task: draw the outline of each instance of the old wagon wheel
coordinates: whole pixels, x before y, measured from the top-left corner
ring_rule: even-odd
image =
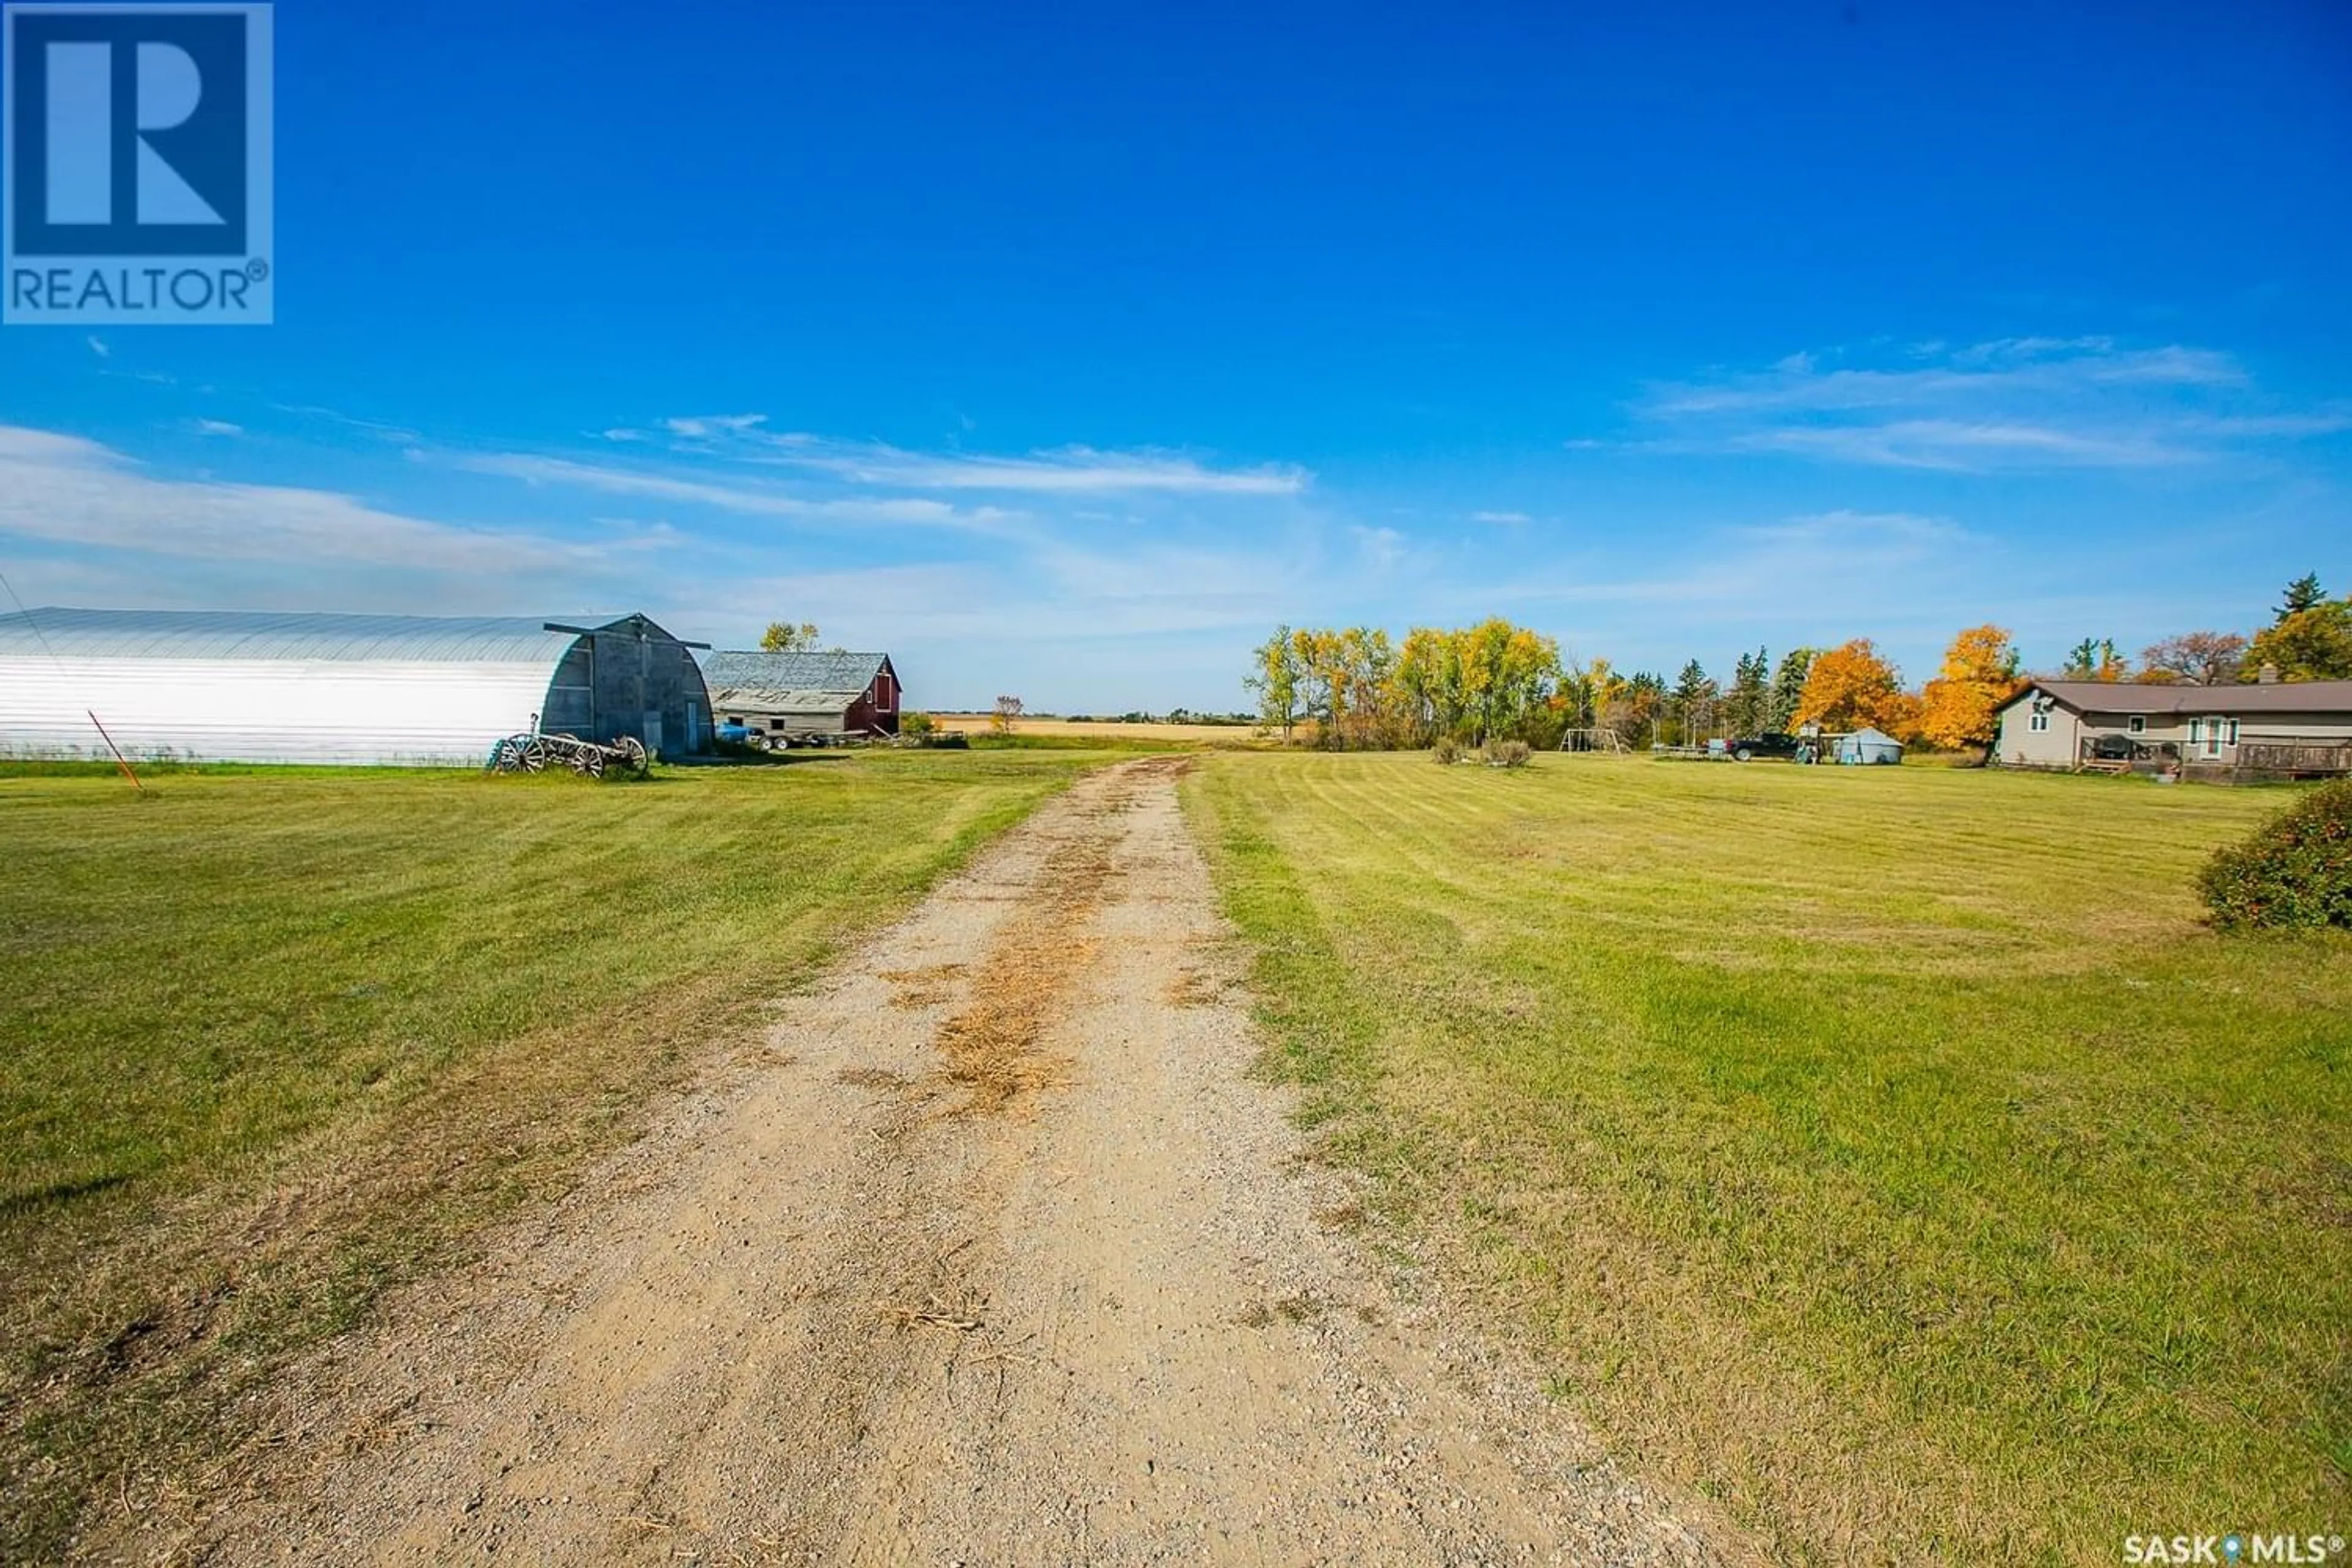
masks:
[[[616,759],[623,766],[641,775],[649,771],[650,759],[646,748],[640,740],[633,736],[625,736],[615,742],[614,750],[617,754]]]
[[[490,771],[503,773],[516,772],[520,766],[519,752],[513,737],[505,737],[498,741],[492,748],[488,765]]]
[[[604,770],[605,756],[602,748],[588,744],[576,751],[572,759],[572,765],[582,776],[601,777]]]
[[[519,765],[522,771],[534,773],[543,771],[547,761],[547,750],[541,741],[534,737],[521,743],[518,754]]]

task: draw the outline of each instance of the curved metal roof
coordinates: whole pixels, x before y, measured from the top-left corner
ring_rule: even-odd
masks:
[[[574,634],[546,629],[551,620],[576,627],[614,625],[610,616],[463,617],[254,612],[109,610],[43,607],[23,614],[0,615],[0,657],[52,653],[58,657],[236,660],[391,661],[551,665],[569,647]]]

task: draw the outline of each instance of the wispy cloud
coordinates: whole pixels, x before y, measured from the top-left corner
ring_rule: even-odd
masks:
[[[1468,520],[1474,522],[1500,525],[1524,525],[1531,523],[1534,520],[1530,514],[1517,510],[1479,510],[1468,513]]]
[[[562,540],[522,531],[467,529],[381,510],[344,494],[315,489],[163,478],[100,442],[32,428],[0,426],[0,535],[55,546],[130,552],[179,561],[264,563],[313,572],[337,566],[390,568],[462,578],[589,567],[663,544],[671,537],[663,531],[646,531],[608,541]]]
[[[667,442],[679,456],[734,461],[754,467],[795,468],[852,486],[898,489],[994,491],[1011,494],[1107,495],[1150,492],[1199,495],[1297,495],[1311,487],[1312,474],[1294,466],[1216,467],[1191,454],[1151,449],[1107,451],[1080,444],[1019,454],[989,455],[959,451],[914,451],[885,443],[845,440],[803,432],[769,430],[764,414],[666,417],[650,429],[622,427],[604,431],[604,440],[619,443]]]
[[[673,436],[691,439],[705,439],[755,430],[768,422],[768,416],[762,414],[729,415],[674,417],[662,421],[662,427]]]
[[[2095,434],[2044,426],[1934,419],[1896,421],[1873,426],[1793,426],[1751,432],[1731,437],[1733,447],[1753,451],[1781,451],[1854,463],[1962,471],[1995,467],[2152,467],[2199,460],[2200,454],[2156,435]]]
[[[1384,526],[1370,527],[1358,525],[1350,527],[1349,532],[1356,542],[1359,552],[1363,561],[1375,571],[1385,572],[1391,570],[1407,557],[1408,547],[1405,536],[1395,529]]]
[[[1632,407],[1644,433],[1615,445],[1669,453],[1780,453],[1838,463],[1963,471],[2154,467],[2210,461],[2230,455],[2238,444],[2324,435],[2348,427],[2341,409],[2289,410],[2262,393],[2246,369],[2229,354],[2189,346],[2126,347],[2105,336],[2003,338],[1957,348],[1924,343],[1892,363],[1853,363],[1864,356],[1842,351],[1806,351],[1766,368],[1653,384]],[[1586,437],[1568,443],[1574,448],[1596,445]]]
[[[358,432],[389,442],[404,444],[421,439],[418,432],[402,426],[350,415],[330,407],[315,405],[273,404],[271,407],[278,412],[336,427]]]
[[[1012,515],[994,508],[962,509],[929,498],[813,497],[784,488],[703,477],[667,469],[628,468],[528,453],[461,454],[446,458],[456,468],[540,485],[562,486],[710,508],[738,514],[808,521],[880,522],[1001,533]]]
[[[1015,458],[911,453],[882,445],[858,447],[819,447],[773,459],[865,485],[929,489],[964,489],[1039,493],[1089,494],[1147,491],[1204,495],[1296,495],[1307,489],[1312,479],[1303,468],[1273,466],[1247,468],[1212,468],[1187,456],[1148,452],[1108,452],[1085,447],[1069,447]]]
[[[1851,595],[1885,595],[1895,583],[1924,584],[1985,548],[1985,542],[1949,520],[1913,513],[1842,510],[1805,514],[1765,523],[1722,526],[1694,536],[1669,572],[1622,573],[1614,562],[1525,568],[1512,581],[1482,591],[1496,600],[1598,605],[1659,605],[1686,608],[1811,603],[1843,605]]]
[[[230,437],[239,437],[245,434],[243,426],[230,422],[206,417],[197,417],[191,421],[191,426],[196,433],[210,436]]]
[[[111,352],[109,346],[100,339],[95,335],[90,335],[86,338],[87,345],[94,354],[102,359],[110,358]]]

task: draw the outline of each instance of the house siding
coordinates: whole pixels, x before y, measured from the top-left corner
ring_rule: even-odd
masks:
[[[2048,731],[2031,730],[2032,693],[2001,709],[1995,756],[2005,764],[2031,767],[2074,767],[2081,762],[2084,744],[2101,736],[2120,735],[2155,750],[2168,745],[2189,770],[2234,769],[2244,747],[2259,744],[2352,745],[2352,710],[2294,713],[2246,713],[2232,707],[2231,696],[2244,688],[2206,688],[2192,699],[2183,691],[2186,711],[2137,714],[2144,727],[2134,731],[2131,713],[2092,710],[2078,714],[2062,705],[2051,708]],[[2206,728],[2213,719],[2221,721],[2223,739],[2218,747],[2208,747]],[[2236,721],[2234,739],[2226,727]]]
[[[2078,760],[2082,732],[2080,716],[2062,706],[2053,706],[2048,712],[2049,729],[2037,731],[2031,727],[2032,702],[2030,692],[2000,710],[1999,737],[1994,754],[2005,764],[2028,767],[2073,767]]]

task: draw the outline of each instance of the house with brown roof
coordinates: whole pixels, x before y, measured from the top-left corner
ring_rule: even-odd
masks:
[[[2228,686],[2062,680],[2035,680],[2000,710],[1994,758],[2005,765],[2066,769],[2120,764],[2146,771],[2179,771],[2186,776],[2289,777],[2352,773],[2352,680],[2281,682],[2274,679]]]

